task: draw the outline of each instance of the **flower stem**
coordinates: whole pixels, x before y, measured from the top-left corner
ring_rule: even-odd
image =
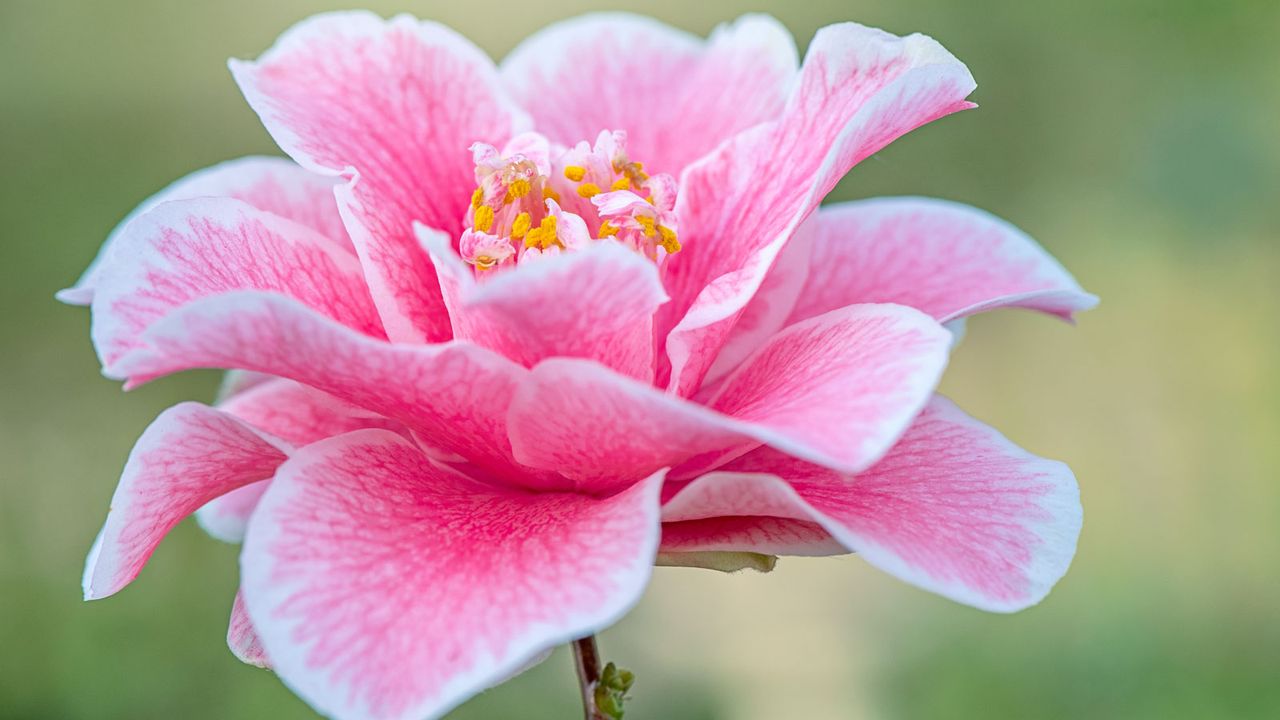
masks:
[[[590,635],[573,642],[572,645],[577,675],[579,682],[584,710],[584,720],[610,720],[597,706],[596,699],[596,690],[601,678],[601,663],[595,635]]]

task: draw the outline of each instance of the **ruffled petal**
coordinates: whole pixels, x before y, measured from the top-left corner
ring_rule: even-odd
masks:
[[[796,87],[779,121],[741,133],[684,172],[677,206],[684,248],[666,263],[664,281],[673,300],[659,315],[659,337],[667,337],[670,391],[686,396],[695,393],[742,311],[754,295],[792,235],[823,198],[855,164],[916,127],[972,105],[963,99],[976,87],[966,67],[932,39],[918,34],[903,38],[847,22],[821,29],[811,44]],[[659,379],[668,374],[666,364],[660,366]]]
[[[946,399],[936,396],[891,452],[880,463],[850,479],[768,449],[756,450],[685,486],[666,506],[667,516],[681,518],[743,514],[792,517],[805,512],[845,546],[875,566],[903,580],[962,603],[990,611],[1013,612],[1039,602],[1068,570],[1082,523],[1076,478],[1064,464],[1030,455],[987,426],[967,416]]]
[[[251,523],[241,561],[244,595],[252,622],[278,676],[314,707],[331,718],[384,720],[438,717],[473,694],[519,669],[547,649],[609,626],[634,604],[648,581],[658,541],[658,475],[610,498],[501,489],[437,467],[402,437],[381,431],[359,431],[308,446],[281,468]]]
[[[412,225],[415,220],[458,237],[474,180],[469,146],[476,140],[500,146],[528,120],[505,99],[491,61],[469,41],[442,25],[402,16],[386,21],[366,11],[319,14],[291,28],[256,62],[231,61],[231,69],[243,93],[281,148],[306,168],[351,180],[338,191],[344,219],[363,262],[373,294],[391,337],[401,342],[448,340],[448,321],[430,262],[414,241]]]
[[[653,377],[654,353],[652,318],[657,307],[667,299],[654,264],[639,254],[612,241],[595,242],[588,247],[502,271],[477,284],[473,271],[448,246],[442,235],[426,238],[453,321],[455,337],[489,348],[529,368],[549,356],[577,357],[595,360],[623,374],[651,383]]]
[[[58,300],[75,305],[87,305],[92,302],[94,289],[98,283],[102,264],[117,240],[131,221],[164,202],[203,197],[228,197],[240,200],[260,210],[280,216],[311,228],[348,251],[354,251],[339,215],[333,192],[336,179],[307,171],[291,161],[283,158],[254,156],[228,161],[198,171],[178,180],[143,202],[111,231],[96,257],[75,285],[58,293]]]
[[[1003,307],[1018,307],[1042,311],[1071,321],[1073,313],[1094,307],[1098,298],[1085,292],[1072,276],[1031,238],[1008,223],[974,207],[942,200],[906,197],[877,199],[832,205],[816,215],[817,233],[807,280],[789,321],[794,322],[852,303],[891,302],[915,307],[945,323],[982,311]]]
[[[92,339],[107,373],[119,358],[140,346],[140,338],[150,324],[187,303],[226,292],[249,289],[275,292],[295,299],[341,323],[367,335],[382,336],[382,329],[355,256],[341,249],[311,229],[229,198],[205,198],[166,202],[134,220],[115,241],[113,250],[100,269],[92,306]]]
[[[402,431],[399,423],[345,402],[307,386],[284,379],[271,379],[230,397],[219,404],[219,409],[261,431],[300,447],[325,438],[364,428],[380,428],[396,431]],[[211,501],[197,511],[196,518],[202,528],[212,536],[225,542],[241,542],[248,519],[265,489],[267,480],[240,488]]]
[[[153,325],[144,336],[147,345],[113,365],[113,378],[128,379],[128,388],[169,373],[198,368],[235,368],[272,374],[308,385],[347,402],[404,424],[443,462],[470,461],[489,472],[514,482],[550,488],[566,484],[553,472],[538,472],[512,462],[505,418],[517,386],[527,370],[486,349],[462,341],[423,346],[394,344],[360,335],[288,299],[261,293],[245,292],[217,297],[189,305]]]
[[[718,27],[707,41],[643,16],[620,13],[598,13],[559,22],[531,35],[501,63],[502,79],[514,97],[531,113],[539,130],[567,147],[607,129],[625,130],[631,157],[644,162],[647,170],[674,174],[739,131],[778,116],[797,68],[797,53],[791,34],[771,16],[749,15]]]
[[[84,599],[96,599],[115,594],[134,579],[165,535],[184,518],[213,498],[273,475],[289,448],[284,442],[265,435],[225,413],[194,402],[180,404],[162,413],[144,432],[131,453],[115,493],[105,523],[87,559],[83,580]]]
[[[760,442],[843,472],[861,471],[883,455],[929,398],[946,363],[951,335],[933,320],[907,307],[871,305],[842,309],[793,326],[773,338],[727,380],[705,408],[585,362],[562,359],[547,360],[535,368],[512,402],[509,425],[514,456],[527,465],[557,470],[562,474],[596,490],[635,480],[656,469],[719,453],[740,454]]]

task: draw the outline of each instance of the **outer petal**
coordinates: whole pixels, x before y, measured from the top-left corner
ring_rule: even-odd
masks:
[[[468,343],[454,342],[432,345],[398,345],[362,336],[285,298],[252,292],[212,298],[186,307],[152,326],[145,336],[147,345],[111,367],[113,377],[127,379],[129,388],[164,374],[201,367],[246,369],[286,377],[318,389],[350,403],[403,423],[445,461],[469,460],[512,481],[545,487],[561,485],[554,473],[539,473],[512,462],[505,419],[513,394],[526,370],[491,352]]]
[[[740,134],[684,172],[677,208],[685,250],[672,256],[665,267],[665,282],[673,300],[659,316],[659,336],[672,328],[666,345],[671,369],[669,390],[686,396],[695,392],[744,307],[756,293],[780,252],[799,226],[850,168],[894,139],[927,122],[971,106],[963,100],[975,87],[967,68],[933,40],[920,34],[902,38],[854,24],[841,24],[822,29],[811,43],[798,84],[778,122]]]
[[[914,310],[898,306],[860,306],[831,313],[794,326],[776,336],[729,378],[706,408],[666,394],[587,363],[552,359],[536,367],[512,403],[510,423],[513,450],[519,461],[535,467],[554,468],[567,477],[594,483],[621,482],[706,454],[741,452],[763,442],[783,451],[846,472],[857,472],[874,462],[889,448],[930,396],[946,362],[950,335],[940,325]]]
[[[657,307],[667,299],[653,262],[615,242],[599,241],[584,249],[517,266],[476,284],[472,269],[463,263],[439,235],[428,241],[454,325],[455,337],[483,345],[527,367],[549,357],[563,356],[593,359],[622,373],[647,382],[652,382],[654,357],[652,318]]]
[[[720,516],[704,519],[663,523],[661,553],[754,553],[762,555],[806,556],[811,557],[843,554],[848,551],[815,521],[763,516]]]
[[[916,307],[944,323],[997,307],[1024,307],[1071,319],[1073,313],[1094,307],[1098,299],[1083,291],[1071,275],[1027,235],[1006,222],[973,207],[941,200],[905,197],[885,198],[839,204],[825,208],[816,215],[817,234],[807,281],[789,321],[794,322],[850,303],[891,302]]]
[[[285,457],[286,445],[221,412],[197,403],[182,403],[162,413],[141,436],[130,455],[111,504],[107,519],[87,559],[83,582],[85,599],[96,599],[116,593],[134,579],[163,537],[180,521],[212,498],[270,476]]]
[[[227,637],[228,645],[234,655],[244,663],[263,668],[269,668],[270,664],[260,640],[245,607],[242,592],[238,591],[233,603]]]
[[[246,157],[229,161],[198,171],[178,180],[146,200],[125,218],[108,236],[97,256],[74,287],[59,292],[57,298],[69,304],[88,305],[93,299],[94,290],[100,279],[101,266],[113,246],[131,221],[164,202],[201,197],[229,197],[241,200],[260,210],[278,215],[311,228],[344,249],[353,250],[339,215],[333,192],[336,180],[313,173],[284,158],[268,157]]]
[[[601,129],[619,129],[627,131],[629,154],[652,171],[676,173],[739,131],[776,117],[782,108],[797,65],[795,44],[789,32],[770,16],[749,15],[718,27],[707,42],[649,18],[625,13],[599,13],[559,22],[531,36],[502,62],[502,79],[523,107],[530,109],[539,130],[569,147],[581,140],[594,138]]]
[[[189,302],[231,291],[247,289],[269,291],[292,297],[358,331],[375,336],[383,334],[356,259],[310,229],[230,198],[182,200],[163,204],[131,222],[116,241],[114,250],[101,270],[93,303],[92,339],[106,369],[114,362],[140,345],[139,336],[156,320]]]
[[[247,99],[281,147],[306,168],[352,180],[338,191],[344,218],[366,269],[370,286],[392,339],[404,341],[448,340],[448,322],[431,265],[413,240],[412,223],[416,220],[457,237],[474,182],[469,145],[480,140],[500,147],[526,120],[503,100],[491,61],[469,41],[441,25],[399,16],[389,22],[363,11],[316,15],[291,29],[255,63],[232,61],[231,69]]]
[[[845,546],[860,553],[868,562],[906,581],[966,604],[992,611],[1011,612],[1039,602],[1068,569],[1082,523],[1076,480],[1066,465],[1033,456],[965,414],[944,398],[936,397],[885,459],[850,482],[828,471],[763,448],[691,483],[665,506],[670,517],[716,516],[723,513],[792,516],[804,510]]]
[[[285,440],[295,446],[302,446],[325,438],[363,428],[382,428],[395,431],[400,427],[398,423],[337,399],[315,389],[287,380],[274,378],[231,397],[219,405],[220,409],[259,430]],[[196,512],[196,519],[211,536],[226,542],[241,542],[249,516],[266,488],[267,480],[240,488],[213,500]]]
[[[658,541],[657,496],[661,475],[610,498],[504,490],[438,468],[402,437],[380,431],[360,431],[308,446],[281,468],[251,523],[241,561],[244,593],[251,618],[278,675],[314,707],[330,717],[384,719],[437,717],[496,680],[507,677],[545,649],[609,626],[637,600],[649,576]]]

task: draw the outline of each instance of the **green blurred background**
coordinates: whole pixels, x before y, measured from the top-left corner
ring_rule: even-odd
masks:
[[[943,387],[962,405],[1037,453],[1070,461],[1080,480],[1087,519],[1074,569],[1042,605],[1012,617],[987,615],[907,587],[852,558],[783,561],[771,576],[662,569],[639,609],[603,637],[606,653],[638,671],[634,718],[1280,718],[1280,183],[1280,2],[1013,2],[777,0],[750,4],[780,17],[804,47],[818,26],[843,19],[936,37],[973,69],[980,108],[917,131],[855,169],[836,198],[915,193],[967,201],[1008,218],[1044,242],[1104,303],[1073,328],[1030,314],[1004,312],[974,320]],[[100,376],[87,337],[88,313],[55,304],[52,294],[75,279],[109,229],[136,203],[174,178],[225,158],[276,150],[224,70],[227,56],[254,57],[293,21],[336,4],[300,0],[189,2],[0,0],[0,187],[3,412],[0,422],[0,719],[313,717],[270,673],[238,664],[222,643],[236,581],[235,552],[184,523],[166,542],[138,582],[113,600],[81,603],[79,571],[131,443],[158,411],[184,398],[209,399],[218,378],[206,373],[168,379],[127,395]],[[369,2],[381,14],[405,10],[449,23],[499,57],[529,31],[601,3],[547,0],[522,3]],[[455,718],[569,718],[578,716],[568,657],[560,652],[540,668],[462,707]],[[633,8],[701,33],[745,9],[739,2],[651,0]]]

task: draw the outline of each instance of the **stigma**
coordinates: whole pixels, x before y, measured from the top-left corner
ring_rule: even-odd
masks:
[[[581,142],[571,148],[556,147],[538,133],[525,133],[512,139],[501,151],[491,145],[476,143],[471,146],[476,180],[464,218],[466,228],[459,242],[459,254],[481,274],[520,263],[579,249],[595,242],[617,242],[659,263],[680,249],[675,211],[676,182],[669,174],[647,174],[643,164],[628,157],[625,134],[620,131],[602,131],[593,143]]]

